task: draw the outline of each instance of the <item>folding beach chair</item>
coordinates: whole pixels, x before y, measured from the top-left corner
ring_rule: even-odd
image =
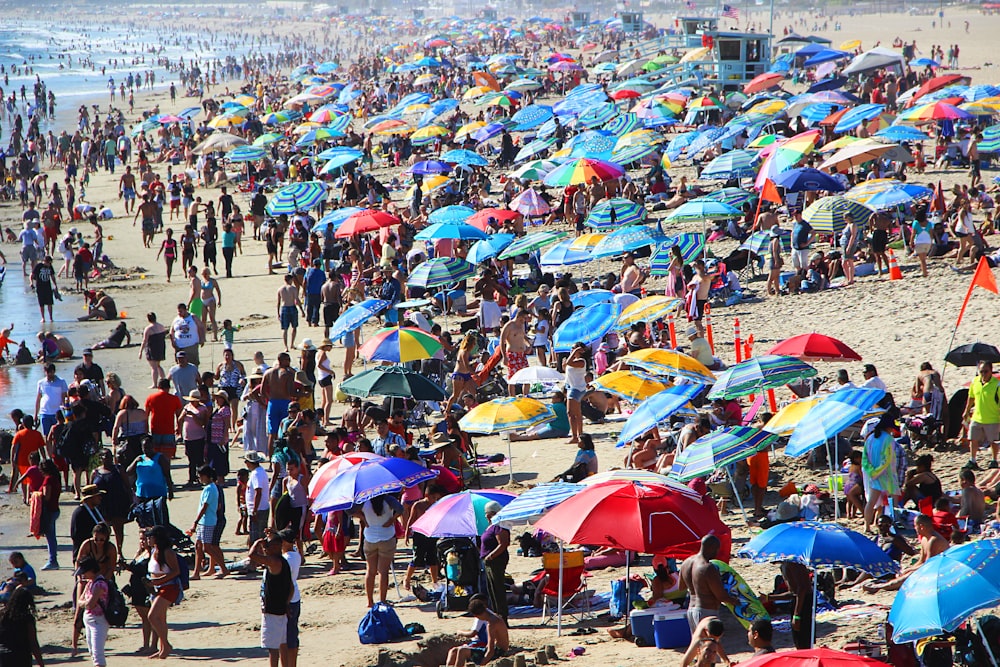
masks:
[[[562,614],[575,617],[580,622],[590,617],[589,594],[586,583],[586,572],[584,564],[585,554],[581,551],[569,551],[561,553],[555,552],[543,553],[542,564],[547,576],[543,590],[543,621],[547,623],[557,617],[561,607]],[[560,557],[562,555],[562,601],[559,597]]]

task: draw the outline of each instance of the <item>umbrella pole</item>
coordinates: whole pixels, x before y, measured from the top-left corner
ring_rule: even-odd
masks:
[[[515,482],[513,467],[512,450],[511,441],[509,437],[509,433],[505,433],[505,437],[507,441],[508,451],[509,480],[510,484],[514,484]]]
[[[816,637],[816,620],[817,598],[817,585],[818,571],[813,571],[813,588],[812,603],[811,626],[811,639],[810,648],[815,647]]]
[[[743,504],[731,473],[727,467],[726,473],[734,493],[734,497],[740,508],[745,525],[749,525],[749,521]]]
[[[835,520],[839,519],[838,484],[839,478],[836,477],[838,468],[835,467],[833,457],[837,450],[835,445],[832,449],[830,446],[830,440],[827,440],[827,445],[828,463],[831,473],[831,479],[834,503],[835,515]],[[836,442],[836,436],[834,436],[834,442]]]
[[[560,540],[559,545],[559,573],[558,590],[557,611],[557,636],[561,636],[563,611],[562,607],[563,589],[564,582],[563,569],[564,565],[563,544]]]

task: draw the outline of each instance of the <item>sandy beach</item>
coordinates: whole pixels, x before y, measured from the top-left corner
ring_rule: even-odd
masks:
[[[928,278],[921,278],[916,258],[899,251],[903,280],[859,278],[856,285],[812,294],[767,298],[762,279],[746,285],[755,297],[711,312],[716,354],[729,364],[734,363],[733,334],[736,317],[744,340],[752,333],[757,354],[789,336],[816,331],[841,339],[874,365],[899,403],[907,398],[921,361],[943,370],[957,314],[972,274],[971,268],[954,269],[950,259],[931,259]],[[125,390],[144,400],[150,380],[148,367],[137,352],[147,312],[156,312],[161,322],[170,322],[177,303],[188,300],[187,282],[166,282],[163,262],[155,258],[162,236],[144,249],[139,231],[118,198],[118,174],[92,174],[86,200],[96,206],[109,205],[116,217],[104,223],[105,251],[122,270],[91,285],[113,296],[134,340],[132,347],[97,351],[94,361],[122,378]],[[319,552],[307,555],[300,577],[302,600],[301,666],[433,665],[410,656],[423,648],[416,640],[376,648],[358,645],[356,629],[365,609],[362,562],[352,558],[347,572],[327,577],[328,563]],[[193,584],[181,605],[169,611],[173,660],[215,665],[246,659],[264,665],[267,652],[259,648],[259,579],[234,575],[224,580],[204,579]],[[835,45],[852,38],[862,39],[862,48],[915,40],[922,52],[933,44],[961,44],[960,72],[972,77],[973,84],[1000,83],[1000,62],[994,46],[1000,18],[948,7],[943,26],[930,27],[937,17],[902,14],[835,16],[824,31],[798,22],[806,15],[779,16],[774,23],[777,34],[794,20],[797,33],[827,36]],[[219,278],[222,296],[217,317],[240,325],[233,348],[247,367],[258,350],[270,364],[283,348],[274,305],[281,277],[267,273],[265,244],[244,237],[242,254],[235,258],[233,279]],[[511,620],[511,643],[529,654],[551,643],[562,657],[576,645],[587,649],[575,665],[680,665],[680,652],[645,649],[608,637],[605,620],[597,622],[598,635],[557,637],[555,627],[535,617]],[[40,574],[40,585],[49,593],[38,598],[39,636],[47,664],[70,663],[71,610],[68,523],[74,505],[71,494],[63,494],[59,530],[63,569]],[[570,466],[576,447],[559,440],[511,443],[514,490],[550,480]],[[27,536],[27,511],[17,494],[0,494],[0,552],[20,549],[37,569],[45,562],[45,544]],[[54,331],[70,338],[78,351],[108,336],[112,323],[75,321],[82,312],[82,295],[68,292],[56,308]],[[980,291],[972,298],[954,342],[992,341],[998,322],[998,297]],[[838,648],[859,637],[874,637],[885,616],[876,612],[818,623],[817,644]],[[439,621],[431,606],[414,601],[395,603],[403,623],[419,622],[428,630],[423,639],[468,629],[469,618],[452,612]],[[825,483],[825,473],[778,454],[773,457],[767,507],[777,504],[777,489],[788,481]],[[142,643],[133,611],[127,629],[112,629],[108,639],[109,664],[125,667],[149,663],[145,657],[131,654]],[[594,437],[601,470],[621,466],[625,451],[614,446],[624,418],[619,415],[600,426],[585,427]],[[188,97],[171,104],[165,88],[136,95],[136,112],[158,105],[162,113],[173,113],[198,102]],[[758,592],[770,590],[777,566],[753,565],[734,557],[733,565]],[[936,454],[935,471],[952,490],[968,453],[952,450]],[[196,513],[198,491],[180,491],[170,507],[174,525],[187,528]],[[912,182],[950,186],[969,182],[966,170],[929,168],[924,175],[910,174]],[[733,660],[749,656],[746,632],[726,613],[724,644]],[[508,572],[519,583],[539,567],[538,559],[512,556]],[[948,395],[973,379],[971,369],[946,368],[943,378]],[[734,550],[752,535],[737,511],[722,516],[733,531]],[[272,26],[283,34],[323,34],[325,25],[303,21]],[[0,202],[0,226],[19,229],[21,210],[17,202]],[[862,364],[818,364],[820,375],[831,379],[844,367],[854,381],[861,381]],[[221,543],[229,561],[245,555],[245,540],[229,530]],[[610,591],[610,580],[624,575],[623,569],[595,571],[588,584],[597,592]],[[10,275],[20,272],[17,245],[2,243],[0,249],[7,258],[8,290],[17,288]],[[222,343],[208,342],[201,351],[202,370],[213,369],[222,360]],[[480,454],[506,453],[508,445],[501,437],[475,437]],[[591,277],[617,270],[617,260],[589,263],[573,274]],[[483,488],[507,486],[510,469],[502,465],[483,477]],[[850,595],[867,606],[892,604],[893,593]],[[15,405],[0,393],[0,426],[10,427],[8,413],[17,406],[29,412],[34,405]],[[252,30],[248,20],[213,18],[219,29]],[[131,557],[136,547],[135,525],[128,525],[124,556]],[[401,584],[409,552],[399,549],[395,570]],[[297,338],[322,339],[322,329],[302,326]],[[76,359],[58,365],[58,375],[70,382]],[[725,256],[736,244],[730,240],[711,245],[715,255]],[[225,493],[228,508],[235,508],[235,481],[231,476]],[[344,349],[338,345],[333,350],[333,367],[342,368]],[[759,12],[741,19],[741,28],[749,21],[767,23],[766,15]],[[198,188],[199,197],[218,200],[218,189]],[[695,173],[689,166],[670,170],[674,179]],[[185,460],[173,461],[175,481],[184,474]],[[791,646],[788,634],[775,634],[776,647]],[[220,96],[225,85],[236,91],[241,82],[230,80],[211,92]],[[662,293],[664,279],[655,278],[648,291]],[[243,451],[234,448],[229,455],[234,470]],[[373,171],[380,179],[398,174],[398,169]],[[35,309],[20,318],[38,325]],[[990,186],[996,171],[986,169],[983,180]],[[32,337],[35,331],[18,330],[14,338]],[[662,26],[673,17],[646,17]],[[700,226],[678,227],[670,231],[700,231]],[[791,394],[781,389],[776,399],[787,402]],[[6,326],[10,313],[0,312],[0,324]],[[178,233],[183,224],[165,219]],[[241,193],[236,202],[245,208],[248,202]],[[648,556],[638,569],[649,570]]]

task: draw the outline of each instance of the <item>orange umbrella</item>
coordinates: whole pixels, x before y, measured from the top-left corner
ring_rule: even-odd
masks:
[[[753,79],[744,86],[744,92],[748,94],[752,94],[779,86],[784,79],[784,74],[773,72],[766,72]]]

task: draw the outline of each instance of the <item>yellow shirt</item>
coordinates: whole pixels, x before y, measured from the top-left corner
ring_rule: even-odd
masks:
[[[995,424],[1000,423],[1000,404],[998,400],[1000,396],[1000,383],[993,376],[984,386],[978,374],[969,387],[969,396],[973,398],[974,404],[971,421],[982,424]]]

